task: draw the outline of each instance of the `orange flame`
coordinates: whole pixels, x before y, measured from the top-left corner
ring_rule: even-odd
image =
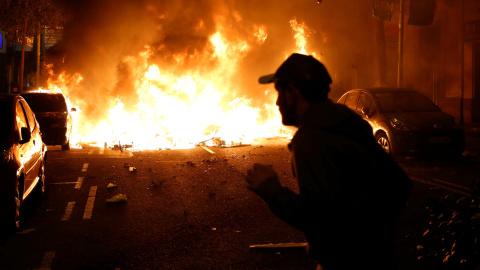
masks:
[[[264,26],[254,24],[252,34],[253,44],[243,40],[229,41],[224,38],[222,28],[218,26],[218,31],[209,37],[209,47],[204,52],[186,53],[179,53],[172,56],[174,63],[148,64],[154,52],[148,45],[136,56],[125,57],[122,63],[129,66],[134,75],[134,85],[138,102],[132,106],[126,107],[124,101],[120,98],[109,100],[107,104],[100,104],[108,108],[108,115],[98,123],[94,123],[79,109],[74,117],[74,137],[71,143],[95,142],[102,147],[105,142],[110,146],[114,144],[131,145],[136,149],[190,148],[201,142],[210,145],[218,145],[219,141],[226,145],[252,143],[257,137],[290,136],[292,131],[282,126],[281,117],[275,104],[276,94],[271,88],[265,91],[265,98],[269,101],[261,107],[253,107],[253,101],[241,95],[242,89],[231,82],[238,72],[239,63],[247,56],[251,47],[263,44],[268,36]],[[87,108],[90,101],[73,93],[72,89],[79,85],[83,79],[80,74],[68,76],[63,73],[49,81],[49,89],[62,89],[65,95],[79,108]],[[304,23],[298,24],[294,18],[290,22],[294,35],[298,52],[306,54],[307,38],[310,31]],[[199,63],[195,68],[184,68],[192,63]],[[202,22],[197,26],[202,27]]]
[[[307,39],[309,36],[313,31],[304,24],[306,23],[298,23],[296,19],[295,18],[291,20],[290,21],[290,25],[294,33],[294,38],[296,42],[297,52],[301,53],[302,54],[308,54],[307,49]]]

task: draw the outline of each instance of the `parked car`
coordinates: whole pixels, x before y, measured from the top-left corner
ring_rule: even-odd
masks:
[[[26,198],[33,194],[43,195],[45,188],[45,165],[47,158],[47,147],[43,142],[41,137],[39,124],[36,119],[34,114],[25,100],[20,95],[4,94],[0,94],[0,193],[0,217],[2,218],[1,225],[11,228],[19,228],[21,224],[22,205]]]
[[[48,145],[61,145],[62,150],[70,150],[70,141],[72,130],[72,117],[68,109],[65,96],[60,92],[41,90],[27,92],[22,94],[23,98],[28,102],[35,114],[40,125],[43,141]]]
[[[393,155],[443,154],[461,155],[465,149],[465,142],[464,131],[456,123],[454,117],[444,112],[428,98],[415,90],[398,88],[370,88],[368,89],[354,89],[343,94],[337,102],[345,105],[363,117],[372,127],[375,138],[385,151]]]

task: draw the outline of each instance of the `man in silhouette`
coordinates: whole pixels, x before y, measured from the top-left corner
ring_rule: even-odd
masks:
[[[293,173],[298,183],[298,191],[295,192],[281,185],[277,174],[271,166],[257,163],[247,173],[246,179],[248,187],[267,202],[272,212],[287,223],[304,232],[308,245],[308,254],[318,262],[317,269],[395,269],[393,242],[395,235],[396,221],[411,192],[412,184],[411,180],[392,158],[375,141],[370,125],[358,115],[343,105],[332,102],[328,97],[332,80],[323,64],[311,56],[293,53],[273,74],[260,77],[259,83],[274,83],[278,94],[277,105],[282,116],[283,125],[298,127],[298,129],[289,146],[291,152]]]

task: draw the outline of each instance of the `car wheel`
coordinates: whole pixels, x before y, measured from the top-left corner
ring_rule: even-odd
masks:
[[[393,153],[390,141],[387,135],[383,132],[382,132],[377,135],[376,136],[376,140],[379,145],[383,148],[385,152],[391,155],[393,155]]]
[[[67,144],[62,145],[62,150],[70,150],[70,144],[68,140],[66,143]]]

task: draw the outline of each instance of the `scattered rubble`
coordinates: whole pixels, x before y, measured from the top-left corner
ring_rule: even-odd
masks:
[[[106,200],[107,203],[117,203],[126,202],[127,200],[127,199],[126,195],[122,194],[118,194],[116,195],[111,198]]]
[[[195,166],[195,163],[191,161],[187,161],[185,164],[189,166]]]
[[[252,144],[246,143],[241,139],[240,139],[237,141],[230,141],[230,143],[228,143],[224,140],[223,140],[219,137],[212,137],[212,138],[196,143],[195,142],[195,146],[204,146],[223,147],[229,147],[248,146]],[[209,144],[207,143],[211,141],[211,143]]]
[[[429,199],[427,203],[427,211],[430,213],[427,228],[424,232],[422,240],[417,246],[418,260],[423,260],[428,258],[440,265],[455,267],[471,267],[480,265],[480,201],[477,196],[471,197],[465,197],[455,200],[448,195],[438,200]]]
[[[151,182],[153,187],[160,187],[163,183],[163,181],[156,179],[157,180],[152,180]]]
[[[110,189],[118,187],[117,185],[113,183],[109,183],[107,186],[107,189]]]

